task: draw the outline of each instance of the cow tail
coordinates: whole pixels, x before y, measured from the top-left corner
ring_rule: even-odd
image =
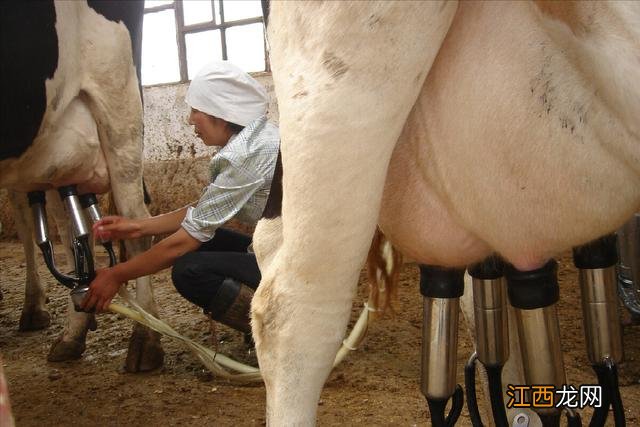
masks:
[[[397,293],[400,271],[402,264],[402,256],[400,252],[391,245],[379,228],[377,228],[373,238],[367,259],[367,274],[370,286],[370,294],[369,301],[377,310],[381,315],[387,310],[394,314],[393,303],[397,298]]]

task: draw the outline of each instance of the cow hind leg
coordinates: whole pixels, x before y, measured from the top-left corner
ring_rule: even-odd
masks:
[[[96,330],[97,325],[94,314],[81,313],[75,310],[74,305],[69,297],[67,308],[67,318],[63,332],[51,346],[47,359],[50,362],[61,362],[71,360],[75,360],[81,358],[86,348],[86,337],[89,330]]]
[[[130,338],[129,345],[124,367],[127,372],[143,372],[153,370],[162,366],[164,358],[164,352],[161,345],[160,338],[160,334],[148,328],[136,323],[134,327]],[[136,301],[143,307],[157,317],[157,307],[154,301],[149,276],[138,279],[136,282]]]
[[[67,315],[64,329],[62,333],[51,346],[47,359],[49,362],[59,362],[80,359],[86,347],[86,338],[88,331],[96,329],[95,315],[76,311],[70,297],[68,297],[67,310]],[[71,249],[71,231],[69,227],[69,219],[65,211],[57,191],[54,190],[47,193],[47,202],[48,210],[53,216],[63,246],[65,258],[66,271],[70,271],[74,269],[73,255]]]
[[[46,296],[45,289],[39,277],[34,243],[32,229],[33,231],[32,221],[27,199],[26,194],[19,192],[9,191],[9,199],[14,211],[15,223],[19,238],[22,243],[25,256],[26,268],[25,298],[19,325],[19,331],[26,331],[39,330],[50,326],[50,315],[46,309]]]
[[[162,366],[164,358],[164,352],[160,340],[160,335],[156,332],[146,327],[136,324],[133,329],[132,334],[130,338],[127,356],[124,367],[125,371],[133,373],[138,372],[145,372],[157,369]]]
[[[162,366],[164,358],[164,352],[161,345],[160,334],[137,323],[134,326],[130,340],[124,368],[129,372],[141,372],[153,370]],[[123,181],[112,177],[112,189],[114,202],[120,215],[131,218],[141,218],[150,216],[143,202],[142,184],[141,179],[134,183]],[[136,300],[145,310],[158,317],[158,307],[154,300],[150,277],[146,276],[136,279]],[[151,245],[151,238],[143,238],[133,241],[126,242],[127,257],[132,257],[148,249]]]
[[[253,334],[260,357],[260,366],[268,392],[267,412],[272,425],[314,425],[315,409],[321,389],[329,373],[336,353],[344,335],[357,280],[357,275],[350,274],[345,280],[328,273],[324,281],[317,286],[300,286],[308,280],[297,273],[284,275],[279,266],[288,263],[278,261],[282,254],[281,248],[275,248],[274,252],[267,253],[256,247],[256,253],[260,252],[261,265],[266,265],[265,258],[274,261],[263,272],[263,279],[252,301],[252,316]],[[255,243],[265,242],[274,235],[266,236],[265,227],[272,231],[274,224],[261,222],[256,231]],[[359,271],[358,265],[352,265],[351,270]]]
[[[456,10],[456,3],[363,2],[355,3],[325,2],[321,3],[285,2],[272,4],[269,33],[274,80],[280,108],[283,171],[282,242],[269,256],[258,253],[270,235],[264,229],[270,222],[262,221],[255,235],[255,247],[263,277],[252,304],[253,331],[261,369],[267,390],[267,416],[269,425],[313,425],[319,396],[345,331],[360,270],[365,260],[376,226],[387,166],[394,146]],[[404,47],[403,56],[381,55],[378,52],[396,52],[392,45]],[[318,46],[317,52],[309,52],[308,46]],[[365,41],[353,34],[366,34]]]
[[[136,76],[129,67],[116,70],[117,77],[109,77],[109,80],[127,82],[120,97],[104,97],[103,91],[97,90],[92,86],[89,92],[89,102],[93,113],[97,120],[101,146],[107,165],[113,198],[118,214],[130,218],[144,218],[150,216],[144,202],[142,175],[142,110],[141,97]],[[130,341],[125,368],[128,372],[148,371],[159,367],[163,364],[164,353],[161,346],[159,334],[144,327],[136,324]],[[136,280],[136,300],[145,310],[157,317],[158,310],[153,298],[150,280],[147,276]],[[150,237],[126,242],[128,256],[132,257],[148,249],[152,243]]]

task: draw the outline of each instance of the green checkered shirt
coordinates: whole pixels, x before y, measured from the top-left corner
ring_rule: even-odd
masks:
[[[263,116],[251,123],[229,141],[212,159],[210,164],[211,182],[204,190],[196,206],[189,208],[181,225],[192,237],[204,243],[214,237],[216,229],[233,218],[247,224],[254,225],[260,218],[266,204],[276,164],[280,140],[278,128]]]

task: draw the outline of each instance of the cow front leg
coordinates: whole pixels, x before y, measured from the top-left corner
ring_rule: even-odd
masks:
[[[13,191],[9,191],[9,199],[14,211],[15,224],[19,238],[23,246],[26,264],[25,298],[19,325],[19,331],[26,331],[39,330],[49,326],[50,322],[50,315],[46,309],[46,292],[38,273],[35,248],[33,237],[32,216],[28,204],[26,194]]]

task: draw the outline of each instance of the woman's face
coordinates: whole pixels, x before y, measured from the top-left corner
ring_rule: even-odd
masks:
[[[189,124],[194,126],[194,130],[197,137],[201,139],[206,146],[216,146],[223,147],[226,145],[233,134],[226,121],[222,119],[209,115],[196,109],[192,108],[189,117]]]

